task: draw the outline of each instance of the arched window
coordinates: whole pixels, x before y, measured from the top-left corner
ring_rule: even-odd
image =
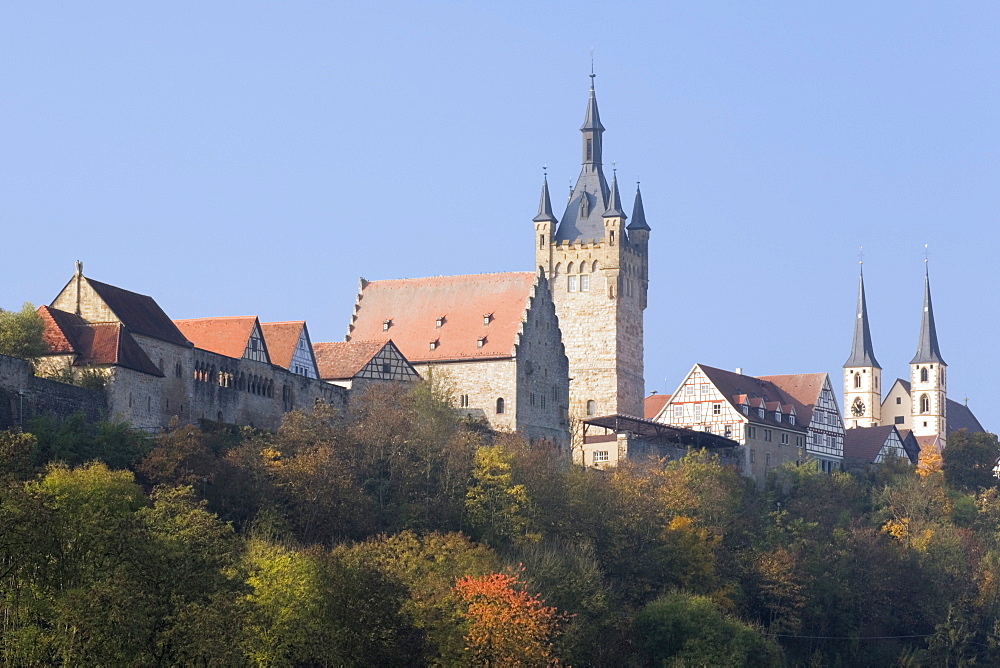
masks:
[[[854,376],[854,384],[855,388],[861,388],[861,376],[858,372]]]
[[[611,230],[609,235],[610,243],[611,246],[614,246],[615,242],[615,231]]]
[[[574,264],[575,263],[571,262],[567,265],[566,273],[569,274],[573,274],[574,272]]]
[[[593,272],[597,272],[599,268],[599,264],[598,261],[595,260],[593,263],[592,270]]]
[[[503,398],[498,398],[496,401],[496,414],[503,414],[505,410],[505,403]]]
[[[544,249],[545,245],[545,235],[540,233],[539,238],[539,247],[540,249]]]
[[[589,417],[595,415],[596,411],[596,402],[593,400],[588,400],[586,406],[586,413]]]
[[[923,394],[920,398],[920,413],[923,414],[928,413],[930,407],[929,402],[929,398],[927,394]]]
[[[928,372],[927,368],[921,368],[920,374],[920,378],[921,382],[927,382],[928,380]]]

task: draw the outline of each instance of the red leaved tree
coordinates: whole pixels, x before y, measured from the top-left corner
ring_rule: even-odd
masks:
[[[564,617],[556,608],[545,606],[538,596],[525,591],[523,582],[514,574],[495,573],[478,577],[466,576],[456,580],[455,591],[468,608],[465,614],[469,627],[466,636],[468,650],[477,664],[487,666],[558,666],[558,659],[552,656],[552,642]]]

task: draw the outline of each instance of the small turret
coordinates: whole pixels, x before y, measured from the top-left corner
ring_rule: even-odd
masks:
[[[553,226],[557,221],[552,210],[547,181],[547,175],[544,175],[538,213],[533,220],[535,224],[535,233],[537,241],[536,247],[536,267],[543,271],[548,271],[552,265],[551,258],[552,250],[551,246]]]

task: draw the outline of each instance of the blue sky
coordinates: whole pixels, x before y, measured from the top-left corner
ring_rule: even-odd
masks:
[[[358,280],[530,269],[542,164],[547,164],[556,208],[579,171],[579,139],[593,46],[607,162],[615,161],[623,185],[640,178],[652,235],[649,305],[646,315],[646,390],[671,391],[694,362],[764,374],[828,371],[840,392],[841,365],[849,354],[860,245],[864,246],[866,282],[875,348],[885,380],[904,375],[916,346],[921,306],[924,243],[928,244],[939,338],[949,369],[949,396],[968,402],[989,430],[1000,428],[1000,407],[990,403],[992,371],[996,366],[1000,156],[1000,5],[993,3],[499,3],[31,2],[0,5],[0,217],[5,235],[0,308],[50,302],[81,259],[89,276],[155,297],[172,318],[256,314],[266,320],[307,319],[314,341],[343,339]]]

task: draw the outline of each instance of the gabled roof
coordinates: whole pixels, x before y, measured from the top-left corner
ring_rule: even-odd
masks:
[[[968,406],[951,399],[946,399],[946,416],[947,434],[961,429],[965,429],[971,433],[980,432],[985,432],[986,430],[978,420]],[[908,395],[912,396],[910,382],[901,378],[897,378],[894,384],[899,384]]]
[[[265,340],[269,356],[272,363],[286,369],[290,369],[293,357],[299,342],[306,329],[306,321],[288,321],[284,322],[259,323]]]
[[[654,394],[644,398],[644,418],[650,420],[654,419],[669,401],[672,395],[668,394]]]
[[[843,454],[845,458],[859,459],[873,463],[889,439],[892,433],[896,432],[902,444],[903,438],[893,424],[872,427],[845,429],[843,445]]]
[[[86,323],[79,316],[46,306],[37,309],[44,322],[43,339],[49,347],[49,354],[75,354],[73,366],[120,366],[152,375],[162,377],[162,373],[120,322],[96,323]]]
[[[795,408],[796,422],[805,425],[811,424],[813,410],[818,402],[822,391],[828,377],[826,373],[809,373],[807,374],[791,374],[764,376],[758,377],[762,380],[772,383],[780,389]]]
[[[410,362],[428,362],[483,358],[509,358],[514,356],[525,314],[531,303],[537,279],[532,272],[503,273],[373,281],[362,281],[347,339],[366,341],[391,339]],[[488,314],[490,324],[483,324]],[[482,347],[477,343],[484,336]]]
[[[188,341],[153,298],[97,281],[88,277],[82,277],[131,333],[147,336],[178,345],[189,346]]]
[[[777,401],[781,404],[795,404],[794,400],[771,381],[735,373],[701,364],[697,365],[716,388],[742,414],[741,403],[744,394],[753,409],[765,406],[764,417],[760,417],[757,410],[750,410],[745,417],[752,423],[773,426],[799,431],[806,431],[807,421],[797,414],[794,426],[783,420],[779,423],[774,420],[774,410],[766,410],[767,402]]]
[[[233,316],[179,320],[174,321],[180,332],[198,348],[236,359],[244,357],[250,336],[259,324],[257,316]]]
[[[393,343],[384,339],[378,340],[339,342],[321,342],[313,345],[319,371],[319,377],[323,380],[346,380],[352,378],[358,373],[384,348]]]

